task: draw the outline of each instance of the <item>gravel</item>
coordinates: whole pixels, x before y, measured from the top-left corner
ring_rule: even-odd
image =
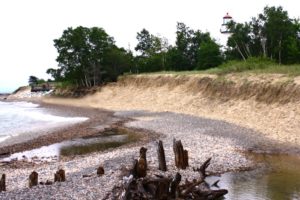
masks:
[[[168,170],[165,174],[170,175],[174,175],[177,170],[174,166],[174,158],[172,146],[173,138],[182,140],[184,148],[188,150],[190,167],[186,170],[179,170],[183,176],[183,180],[188,177],[190,179],[199,175],[193,171],[191,167],[199,167],[207,158],[212,157],[212,163],[208,169],[210,173],[218,173],[247,169],[255,165],[240,152],[245,150],[254,149],[263,151],[267,151],[269,147],[264,147],[267,140],[257,133],[252,130],[248,129],[221,121],[208,119],[182,114],[177,114],[169,112],[152,113],[144,111],[135,110],[133,111],[120,111],[115,113],[115,117],[128,118],[136,119],[125,124],[128,128],[140,128],[160,133],[165,150]],[[110,151],[93,153],[85,156],[77,156],[71,160],[60,161],[38,165],[28,168],[15,169],[9,168],[3,168],[1,171],[6,174],[7,180],[7,192],[0,192],[0,199],[102,199],[109,193],[114,185],[120,183],[125,167],[130,168],[134,158],[138,158],[140,145],[135,147],[121,147]],[[60,168],[65,169],[67,181],[46,186],[42,184],[31,189],[28,188],[28,176],[34,170],[39,173],[39,181],[53,180],[54,172]],[[144,146],[148,148],[147,155],[148,165],[150,174],[162,174],[157,169],[158,165],[156,151],[156,142],[152,141]],[[105,174],[99,177],[96,174],[96,170],[101,164],[104,168]],[[83,179],[83,175],[91,175]]]

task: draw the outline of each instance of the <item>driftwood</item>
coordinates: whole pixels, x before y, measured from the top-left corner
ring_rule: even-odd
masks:
[[[183,144],[182,146],[181,140],[176,141],[176,139],[174,139],[173,142],[173,149],[175,156],[175,166],[180,169],[185,169],[189,166],[188,161],[188,151],[183,149]]]
[[[38,185],[38,173],[34,171],[29,175],[29,186],[30,188],[34,186]]]
[[[181,176],[178,172],[174,177],[168,177],[157,175],[151,177],[147,177],[139,178],[132,174],[129,176],[123,178],[123,184],[120,186],[115,186],[110,194],[106,195],[105,199],[128,200],[147,200],[153,199],[164,200],[187,199],[210,200],[218,199],[226,194],[227,194],[227,190],[211,190],[209,185],[205,181],[206,173],[206,169],[209,165],[211,158],[210,158],[201,165],[200,168],[195,169],[195,171],[198,171],[200,176],[197,180],[190,181],[186,180],[184,184],[180,184],[181,182]],[[136,159],[133,166],[131,172],[135,172],[138,165],[138,161]]]
[[[40,185],[52,185],[53,183],[54,182],[48,180],[45,182],[40,182]]]
[[[61,169],[57,171],[54,175],[54,182],[62,182],[66,181],[65,172],[63,169]]]
[[[158,156],[159,170],[163,171],[167,171],[166,161],[165,156],[165,154],[162,141],[160,139],[157,143],[157,150]]]
[[[2,176],[0,180],[0,192],[5,191],[6,191],[6,175],[4,174],[2,174]]]
[[[133,162],[132,169],[131,168],[130,173],[134,178],[138,178],[137,170],[138,166],[138,161],[136,158]]]
[[[83,178],[92,177],[94,175],[92,174],[85,174],[81,177]]]
[[[200,175],[201,178],[204,179],[207,177],[206,170],[207,168],[210,164],[210,162],[212,158],[210,158],[206,160],[200,167],[201,168],[193,168],[194,171],[198,171]]]
[[[172,198],[176,198],[177,195],[178,197],[178,187],[180,183],[181,179],[181,175],[178,173],[176,173],[176,174],[172,181],[171,180],[169,191],[171,199]]]

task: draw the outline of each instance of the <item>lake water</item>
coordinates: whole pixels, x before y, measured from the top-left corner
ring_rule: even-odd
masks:
[[[224,199],[233,200],[300,200],[300,161],[299,157],[295,156],[283,155],[268,155],[258,154],[254,155],[254,159],[258,162],[263,162],[265,166],[254,170],[242,172],[232,172],[223,174],[219,177],[210,177],[208,180],[210,184],[214,183],[216,180],[220,180],[219,185],[220,188],[228,189],[228,193]],[[217,187],[212,189],[218,189]]]
[[[48,161],[55,161],[59,160],[61,156],[71,156],[87,154],[89,153],[106,150],[106,149],[118,147],[127,143],[136,141],[135,137],[129,137],[129,133],[126,133],[117,129],[109,129],[98,133],[93,135],[80,138],[76,138],[49,145],[26,151],[15,153],[7,157],[1,158],[0,162],[8,162],[14,160],[25,160],[37,162]],[[131,136],[135,133],[130,133]]]
[[[49,129],[80,122],[87,120],[89,118],[83,117],[65,117],[53,115],[49,113],[46,109],[39,107],[39,105],[27,102],[0,102],[0,143],[7,139],[11,137],[23,134],[26,138],[26,133],[37,133],[40,131],[49,130]]]

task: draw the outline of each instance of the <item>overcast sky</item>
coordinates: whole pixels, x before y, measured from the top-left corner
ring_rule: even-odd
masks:
[[[171,45],[175,40],[176,22],[182,22],[193,29],[199,29],[204,32],[209,31],[214,38],[221,43],[225,43],[224,37],[219,32],[222,21],[222,17],[228,12],[238,22],[243,22],[248,21],[262,11],[265,5],[274,6],[281,6],[289,12],[289,16],[293,18],[298,18],[300,14],[299,11],[300,2],[296,0],[250,0],[246,1],[240,0],[210,0],[206,1],[194,0],[83,0],[0,0],[0,71],[0,92],[12,91],[21,85],[27,85],[29,75],[34,75],[40,78],[50,78],[45,74],[46,69],[57,67],[56,59],[57,53],[53,45],[53,39],[59,38],[64,30],[68,27],[84,26],[89,27],[95,26],[104,28],[109,35],[114,37],[116,44],[120,47],[128,48],[130,43],[130,48],[133,50],[136,44],[136,33],[145,28],[152,34],[159,34],[167,38]]]

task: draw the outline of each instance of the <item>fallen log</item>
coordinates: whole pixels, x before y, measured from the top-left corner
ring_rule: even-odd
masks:
[[[48,180],[45,182],[40,182],[40,185],[52,185],[53,183],[54,182]]]

